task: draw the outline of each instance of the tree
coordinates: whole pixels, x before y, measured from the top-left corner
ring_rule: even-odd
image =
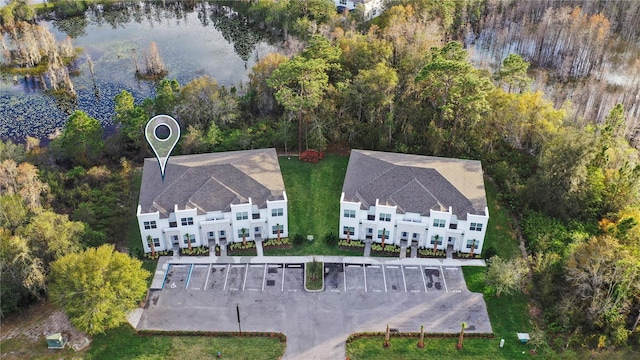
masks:
[[[0,139],[0,162],[11,159],[17,163],[23,162],[25,159],[25,149],[24,145],[13,143],[10,139],[4,142]]]
[[[532,82],[532,79],[526,74],[530,64],[524,60],[520,55],[514,54],[509,54],[503,61],[499,70],[495,75],[496,80],[498,80],[500,86],[507,85],[508,87],[508,92],[511,92],[512,87],[517,88],[521,91],[526,91],[529,86]]]
[[[122,125],[120,132],[128,142],[132,143],[134,148],[138,150],[144,142],[144,129],[149,118],[149,114],[146,113],[142,107],[136,106],[134,102],[135,100],[132,94],[125,90],[123,90],[115,96],[115,123]]]
[[[25,162],[18,164],[12,160],[6,160],[0,163],[0,195],[19,195],[30,210],[38,209],[41,205],[41,196],[48,191],[49,187],[38,179],[38,170],[34,165]]]
[[[527,283],[526,278],[529,271],[526,260],[519,258],[508,260],[503,259],[496,255],[490,259],[490,264],[487,271],[486,280],[487,285],[494,289],[497,297],[501,296],[503,293],[508,295],[513,293],[522,291]]]
[[[33,254],[27,245],[26,240],[17,235],[13,235],[7,230],[0,228],[0,267],[0,279],[2,286],[0,286],[0,318],[23,307],[35,299],[40,298],[46,288],[46,272],[43,267],[42,261]]]
[[[486,76],[474,68],[466,59],[466,52],[458,42],[449,42],[442,48],[432,48],[432,60],[424,66],[416,77],[416,81],[422,89],[422,95],[432,114],[434,123],[437,127],[444,130],[446,143],[455,151],[472,146],[474,141],[479,141],[471,134],[476,126],[483,119],[483,115],[489,111],[488,92],[494,87]]]
[[[227,90],[224,86],[219,86],[216,80],[206,76],[204,76],[193,80],[181,88],[176,111],[183,127],[191,125],[199,127],[205,131],[212,125],[221,126],[232,124],[239,118],[239,106],[238,101],[235,95]]]
[[[632,302],[640,295],[638,284],[640,280],[640,264],[639,259],[618,243],[616,239],[607,235],[594,237],[574,247],[568,257],[565,269],[565,275],[569,285],[566,303],[573,304],[569,318],[571,327],[584,327],[589,331],[605,335],[613,344],[620,344],[625,342],[630,332],[625,325],[630,314]]]
[[[288,111],[298,115],[298,153],[302,152],[303,125],[309,113],[319,105],[328,86],[328,76],[326,72],[330,66],[322,59],[308,59],[302,56],[297,56],[292,59],[280,64],[273,72],[267,82],[275,91],[276,100]]]
[[[45,210],[35,215],[27,225],[19,229],[18,232],[24,239],[28,241],[29,247],[35,256],[42,259],[44,268],[48,271],[50,264],[63,256],[80,250],[81,237],[83,236],[85,229],[84,223],[69,220],[67,215],[57,214],[49,210]]]
[[[114,246],[106,244],[96,248],[92,248],[80,253],[66,255],[52,264],[50,279],[50,298],[59,306],[63,307],[70,319],[71,323],[79,329],[93,335],[117,326],[126,321],[127,313],[135,308],[145,295],[147,287],[146,279],[152,274],[140,267],[143,263],[115,250]]]
[[[241,230],[242,237],[242,241],[243,245],[246,245],[246,235],[247,229],[243,227]]]
[[[155,248],[153,239],[151,235],[148,235],[146,241],[147,239],[147,243],[150,247],[151,249],[151,255],[154,259],[155,257]]]
[[[101,152],[104,145],[102,140],[103,134],[103,128],[98,120],[89,116],[84,112],[77,110],[71,115],[66,124],[62,135],[54,140],[51,145],[55,152],[62,158],[68,160],[73,164],[86,166],[95,161]]]
[[[456,346],[456,349],[461,350],[463,347],[464,331],[467,326],[468,325],[464,322],[462,322],[461,325],[461,330],[459,336],[459,340]]]
[[[254,65],[250,74],[249,75],[249,87],[251,92],[254,97],[252,103],[256,107],[256,111],[261,114],[269,114],[273,112],[276,102],[273,89],[269,87],[267,82],[273,71],[282,63],[288,60],[286,56],[278,53],[269,53],[261,59]]]
[[[376,134],[376,132],[371,128],[372,124],[374,129],[381,129],[386,126],[388,130],[386,138],[386,146],[391,148],[392,142],[392,133],[394,128],[393,115],[393,107],[395,91],[398,84],[398,77],[394,69],[382,63],[378,63],[371,69],[362,69],[353,80],[352,87],[352,96],[355,116],[362,123],[367,123],[371,133]],[[381,139],[385,136],[381,134]]]

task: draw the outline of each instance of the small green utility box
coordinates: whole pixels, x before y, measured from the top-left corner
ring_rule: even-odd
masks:
[[[520,342],[523,343],[528,343],[528,342],[530,339],[530,337],[528,333],[517,333],[517,336]]]
[[[47,344],[49,349],[63,349],[65,345],[66,341],[61,333],[56,333],[50,335],[46,337]]]

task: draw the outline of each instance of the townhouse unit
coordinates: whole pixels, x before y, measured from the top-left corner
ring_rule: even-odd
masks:
[[[333,0],[339,12],[346,10],[352,11],[358,7],[360,7],[363,13],[365,20],[370,20],[382,14],[384,10],[384,4],[383,0]]]
[[[260,241],[264,239],[288,236],[288,215],[287,198],[275,148],[179,156],[171,157],[167,165],[163,182],[156,158],[145,158],[137,215],[144,251],[151,252],[150,235],[155,251],[175,249],[201,245],[212,246],[247,240]]]
[[[481,164],[479,161],[361,150],[352,150],[349,161],[340,200],[340,237],[381,243],[384,237],[385,244],[393,244],[401,246],[417,245],[424,248],[459,251],[465,253],[474,252],[478,255],[482,250],[489,218]]]

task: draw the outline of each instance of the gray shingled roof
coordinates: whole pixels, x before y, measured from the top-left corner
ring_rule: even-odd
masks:
[[[361,202],[361,208],[365,210],[376,204],[376,198],[383,205],[397,206],[397,213],[418,213],[429,216],[429,210],[448,211],[450,206],[459,219],[466,219],[467,214],[483,214],[487,205],[481,163],[477,161],[361,150],[352,150],[342,190],[346,201]]]
[[[210,211],[230,211],[230,204],[246,203],[250,197],[254,205],[265,209],[267,200],[278,200],[283,199],[284,186],[275,149],[252,150],[192,155],[170,157],[166,167],[165,178],[163,183],[156,157],[145,159],[139,201],[142,213],[160,212],[160,217],[167,218],[177,204],[179,209],[197,209],[200,215]]]

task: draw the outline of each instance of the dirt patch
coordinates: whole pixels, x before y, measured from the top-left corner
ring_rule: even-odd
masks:
[[[78,330],[72,326],[67,315],[48,302],[42,302],[31,307],[21,314],[17,315],[13,315],[2,321],[0,335],[0,340],[10,339],[15,337],[24,336],[35,342],[44,341],[46,336],[51,334],[60,332],[67,340],[67,345],[77,351],[83,349],[90,344],[91,338],[86,334]]]

